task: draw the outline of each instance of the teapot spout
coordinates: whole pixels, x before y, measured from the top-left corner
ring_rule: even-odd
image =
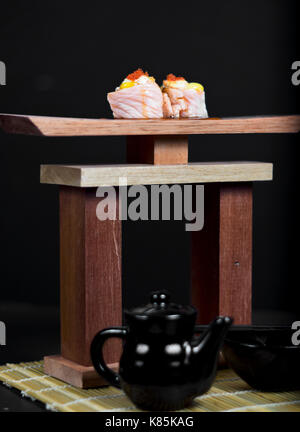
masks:
[[[218,355],[223,343],[228,330],[232,323],[233,319],[229,317],[225,316],[226,317],[220,316],[213,320],[203,335],[200,336],[200,338],[195,340],[193,346],[193,353],[201,355],[203,361],[212,362],[217,361]]]

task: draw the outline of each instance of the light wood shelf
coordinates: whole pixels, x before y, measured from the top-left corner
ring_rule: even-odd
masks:
[[[156,165],[146,164],[136,165],[132,164],[122,165],[41,165],[41,183],[82,187],[119,186],[119,178],[126,177],[128,185],[133,185],[142,184],[146,185],[155,184],[166,184],[199,183],[266,181],[272,180],[272,175],[273,165],[270,163],[254,162],[211,162],[207,163],[191,163],[183,165]]]

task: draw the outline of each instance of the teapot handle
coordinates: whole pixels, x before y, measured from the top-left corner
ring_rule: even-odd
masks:
[[[120,378],[119,374],[115,372],[107,366],[104,360],[103,355],[103,346],[106,340],[113,337],[118,338],[125,339],[128,333],[127,327],[110,327],[102,330],[96,334],[92,342],[90,351],[92,362],[97,372],[108,382],[115,387],[120,388]]]

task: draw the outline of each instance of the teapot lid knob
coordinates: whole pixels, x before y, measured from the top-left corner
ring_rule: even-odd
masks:
[[[170,295],[168,292],[164,291],[153,291],[151,295],[151,303],[154,305],[161,306],[159,307],[164,307],[168,304],[170,299]]]
[[[139,306],[125,312],[126,320],[133,320],[134,324],[136,321],[143,322],[150,321],[163,326],[166,319],[167,320],[172,320],[172,322],[186,320],[190,323],[194,323],[196,316],[196,311],[194,307],[190,306],[184,306],[171,302],[171,295],[169,291],[165,290],[155,290],[150,295],[150,301],[148,304]]]

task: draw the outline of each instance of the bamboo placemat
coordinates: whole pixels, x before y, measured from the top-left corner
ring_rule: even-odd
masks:
[[[0,367],[0,379],[6,385],[20,390],[23,397],[27,397],[44,403],[49,410],[65,412],[83,412],[98,411],[108,412],[139,411],[125,395],[123,391],[110,386],[101,388],[85,390],[80,389],[44,374],[42,361],[29,363],[9,364]],[[209,392],[195,399],[193,405],[181,411],[186,412],[258,412],[290,411],[300,412],[300,392],[264,393],[252,389],[231,370],[225,369],[218,372],[216,379]]]

